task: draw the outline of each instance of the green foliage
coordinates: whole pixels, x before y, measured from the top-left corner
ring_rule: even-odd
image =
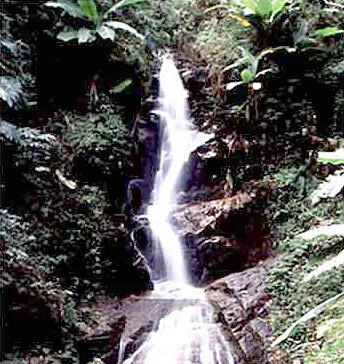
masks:
[[[31,247],[32,253],[39,257],[39,269],[47,275],[57,277],[63,285],[73,292],[76,298],[90,300],[101,290],[103,276],[106,276],[105,271],[111,263],[109,257],[105,257],[103,242],[109,231],[109,218],[104,212],[105,207],[109,205],[108,199],[104,191],[95,186],[84,185],[78,187],[77,191],[53,188],[48,191],[37,191],[34,196],[40,201],[45,200],[47,205],[37,208],[30,218],[36,222],[33,233],[36,238],[37,244]],[[114,245],[117,239],[113,239]]]
[[[252,82],[252,81],[269,72],[274,72],[274,68],[268,68],[258,72],[259,66],[261,61],[265,60],[274,53],[282,50],[286,50],[288,52],[295,52],[295,48],[280,46],[282,47],[271,48],[273,49],[267,49],[255,56],[245,48],[241,47],[240,48],[244,56],[234,63],[224,68],[224,71],[227,71],[236,67],[239,67],[243,65],[247,65],[250,67],[243,70],[240,74],[242,82],[231,82],[226,85],[226,90],[231,90],[237,86],[246,83]]]
[[[324,260],[335,255],[342,249],[343,237],[334,237],[332,238],[320,237],[310,241],[305,241],[301,239],[293,239],[285,242],[285,247],[286,251],[283,257],[270,271],[269,284],[269,291],[273,299],[272,314],[274,318],[275,333],[280,334],[310,310],[324,301],[331,298],[335,295],[341,293],[344,280],[344,270],[340,269],[326,272],[315,280],[308,282],[303,282],[303,277],[315,268]],[[295,346],[308,340],[312,332],[313,321],[306,323],[303,329],[296,332],[282,344],[283,348],[288,352],[287,357],[289,358]]]
[[[113,94],[121,93],[128,89],[133,83],[133,79],[129,78],[121,82],[116,86],[112,89],[111,88],[110,93],[115,93]]]
[[[292,169],[288,168],[274,173],[270,177],[279,182],[284,187],[278,190],[275,215],[271,217],[276,223],[274,230],[275,234],[280,240],[279,248],[282,253],[278,261],[269,272],[268,287],[272,299],[271,314],[275,339],[304,315],[323,302],[342,292],[344,280],[344,270],[340,268],[327,271],[315,279],[304,281],[306,276],[325,261],[334,257],[343,249],[344,238],[340,236],[331,237],[319,236],[312,240],[304,240],[297,237],[299,233],[306,231],[331,218],[331,223],[342,223],[344,216],[344,199],[331,199],[321,202],[318,206],[310,207],[305,202],[304,198],[297,191],[297,177],[301,170],[295,167]],[[303,360],[305,353],[301,348],[310,345],[314,337],[315,325],[326,317],[334,317],[328,314],[329,307],[325,307],[318,317],[304,323],[295,329],[287,339],[279,345],[283,351],[282,362],[291,363],[295,360]]]
[[[322,363],[327,364],[337,364],[344,360],[344,298],[339,302],[331,306],[325,313],[317,325],[318,329],[327,328],[319,338],[322,342],[321,348],[318,346],[312,350],[308,351],[305,358],[305,363],[308,364]]]
[[[244,69],[240,74],[242,79],[244,83],[248,83],[253,80],[254,76],[253,72],[249,69]]]
[[[9,214],[6,210],[0,210],[0,236],[2,243],[1,251],[2,271],[0,282],[0,287],[2,291],[11,288],[22,298],[24,303],[30,296],[37,300],[41,300],[46,304],[63,303],[68,296],[67,291],[63,290],[55,277],[46,275],[38,269],[40,258],[31,252],[32,247],[36,245],[37,241],[35,237],[28,233],[29,229],[29,224],[21,219],[17,216]]]
[[[78,43],[85,43],[96,40],[96,35],[100,36],[103,40],[109,39],[114,42],[115,38],[117,29],[118,30],[124,31],[142,40],[144,37],[135,29],[125,22],[108,20],[109,16],[124,8],[132,6],[144,1],[120,1],[102,14],[98,9],[97,3],[92,0],[78,0],[76,4],[66,0],[59,1],[50,1],[45,4],[47,6],[62,9],[72,16],[90,21],[92,22],[93,26],[89,28],[82,27],[77,30],[67,31],[63,31],[58,34],[58,39],[67,42],[73,40],[78,40]]]
[[[217,5],[210,8],[205,12],[207,12],[220,9],[224,9],[228,11],[228,16],[229,16],[238,21],[242,25],[247,26],[246,22],[251,23],[250,18],[244,14],[249,13],[261,17],[263,21],[267,21],[268,23],[272,23],[274,17],[284,9],[287,3],[287,0],[276,0],[272,1],[268,0],[238,0],[233,3],[235,4],[225,5]],[[231,16],[234,14],[236,16]]]
[[[121,116],[112,112],[106,112],[108,113],[94,114],[90,114],[85,117],[80,117],[73,120],[69,120],[63,134],[66,142],[71,145],[75,149],[77,153],[84,152],[91,152],[112,151],[115,155],[124,156],[125,152],[125,140],[126,130]]]
[[[32,85],[32,76],[26,71],[30,62],[28,56],[30,53],[28,46],[20,41],[14,41],[10,35],[6,36],[4,32],[0,39],[1,56],[0,63],[1,72],[0,81],[0,100],[4,101],[11,108],[17,108],[23,104],[24,102],[27,103],[29,98],[28,91]]]
[[[77,3],[79,6],[83,15],[90,20],[95,24],[99,23],[98,22],[99,15],[97,7],[97,4],[92,0],[77,0]]]
[[[334,36],[340,34],[344,33],[344,31],[340,29],[336,26],[331,26],[327,27],[313,31],[312,34],[313,36],[326,37]]]
[[[83,13],[82,8],[81,8],[74,3],[68,0],[61,0],[57,2],[55,1],[50,1],[45,4],[47,6],[55,8],[59,8],[63,10],[69,14],[70,15],[79,18],[84,18],[85,14]]]

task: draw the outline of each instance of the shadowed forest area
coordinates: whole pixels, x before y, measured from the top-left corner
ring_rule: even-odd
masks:
[[[2,0],[0,50],[1,232],[1,363],[46,364],[71,363],[158,364],[169,358],[171,364],[215,364],[344,363],[344,0],[129,0]],[[170,313],[182,311],[185,304],[180,297],[161,297],[159,271],[169,271],[157,254],[156,237],[149,215],[164,157],[168,118],[163,108],[161,75],[165,58],[172,59],[185,89],[191,135],[207,135],[181,162],[180,180],[175,183],[167,219],[178,237],[190,285],[204,292],[204,298],[213,308],[208,324],[216,324],[223,336],[210,332],[209,343],[221,339],[233,359],[221,355],[210,361],[196,351],[190,358],[172,360],[162,344],[159,362],[144,354]],[[199,296],[190,299],[196,308]],[[180,289],[171,285],[173,294]],[[173,339],[165,345],[173,348]]]

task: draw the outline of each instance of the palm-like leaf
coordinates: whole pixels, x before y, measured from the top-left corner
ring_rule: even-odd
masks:
[[[263,16],[267,16],[271,14],[272,10],[272,4],[270,0],[258,0],[257,4],[256,5],[256,13],[257,13]]]
[[[71,40],[79,38],[78,37],[78,31],[62,31],[57,35],[57,39],[61,40],[65,42],[67,42]]]
[[[80,28],[77,33],[78,37],[78,42],[79,44],[83,43],[87,43],[88,41],[92,40],[94,36],[93,37],[93,33],[90,29],[84,28]]]
[[[92,0],[77,0],[77,2],[82,12],[86,18],[90,20],[94,23],[96,24],[97,23],[99,18],[99,14],[97,8],[97,4]]]
[[[96,29],[96,31],[102,39],[109,39],[113,41],[114,41],[115,35],[115,31],[111,28],[103,24],[101,26]]]
[[[230,91],[236,87],[240,85],[242,85],[245,83],[242,81],[238,81],[236,82],[231,82],[227,84],[226,85],[226,90]]]
[[[287,2],[287,0],[275,0],[274,2],[273,0],[272,7],[272,15],[274,15],[281,11],[283,9]]]
[[[109,22],[105,22],[102,24],[113,29],[118,29],[126,31],[130,33],[138,38],[142,40],[144,39],[144,36],[135,30],[134,28],[123,22],[113,21],[107,21]]]
[[[81,9],[81,8],[72,2],[67,0],[60,0],[58,1],[49,1],[44,5],[51,7],[63,9],[65,11],[70,15],[74,17],[82,18],[86,18]]]
[[[255,0],[241,0],[240,3],[244,6],[250,10],[254,12],[256,11],[256,5],[257,5]]]
[[[140,3],[147,1],[145,0],[121,0],[110,8],[106,13],[107,14],[112,13],[110,12],[115,12],[121,8],[132,6],[133,6]]]

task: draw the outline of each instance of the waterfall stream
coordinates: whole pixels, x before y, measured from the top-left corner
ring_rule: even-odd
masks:
[[[201,133],[192,129],[188,116],[187,94],[174,62],[169,56],[164,56],[162,63],[159,79],[160,89],[160,108],[157,112],[163,125],[160,160],[160,167],[156,177],[151,203],[147,210],[147,215],[153,235],[153,239],[162,255],[165,268],[162,272],[154,272],[158,280],[155,284],[155,288],[149,299],[165,299],[174,302],[183,302],[182,307],[179,306],[160,320],[156,331],[151,332],[141,347],[123,362],[121,357],[119,361],[125,364],[138,363],[153,364],[230,364],[234,362],[227,343],[218,326],[213,319],[214,314],[212,306],[206,301],[204,291],[189,284],[187,265],[184,259],[182,246],[179,237],[175,232],[171,223],[171,214],[176,203],[176,190],[180,182],[182,168],[188,160],[190,153],[211,138],[210,134]]]

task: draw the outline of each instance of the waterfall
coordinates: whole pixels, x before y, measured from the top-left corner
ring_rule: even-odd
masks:
[[[201,288],[195,288],[189,284],[187,265],[185,261],[181,242],[171,223],[171,214],[176,203],[176,191],[180,183],[182,168],[188,160],[190,153],[214,136],[193,130],[188,117],[187,93],[173,60],[166,55],[162,62],[159,79],[160,89],[160,108],[157,112],[160,116],[163,130],[161,144],[160,164],[152,194],[151,204],[147,210],[147,215],[153,235],[154,240],[162,254],[165,270],[158,275],[159,281],[155,283],[155,288],[151,296],[144,299],[155,299],[168,300],[179,303],[175,309],[160,320],[156,331],[151,332],[144,343],[133,355],[125,360],[123,364],[158,364],[162,362],[166,364],[230,364],[234,362],[227,343],[219,327],[213,320],[214,313],[212,307],[206,300],[204,292]]]
[[[166,279],[185,284],[188,282],[187,273],[179,238],[174,231],[170,222],[170,215],[176,200],[176,187],[180,179],[180,175],[183,167],[187,161],[191,152],[211,138],[214,135],[202,133],[192,130],[188,116],[188,106],[187,99],[188,95],[173,61],[170,57],[165,56],[162,63],[159,79],[160,91],[160,109],[158,113],[163,124],[163,128],[160,159],[160,167],[157,174],[152,195],[152,204],[148,207],[147,212],[148,219],[155,239],[161,248],[163,255],[163,259],[166,266]]]

